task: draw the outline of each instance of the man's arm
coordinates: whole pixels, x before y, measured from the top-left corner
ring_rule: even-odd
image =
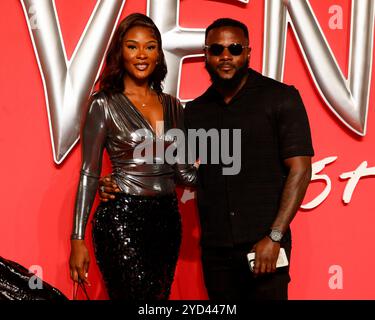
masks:
[[[120,192],[120,190],[116,183],[111,174],[109,174],[99,179],[99,191],[98,189],[99,196],[101,201],[106,202],[115,199],[115,194],[119,192]]]
[[[284,234],[287,230],[290,224],[298,210],[302,202],[311,179],[312,168],[311,167],[311,157],[307,156],[300,156],[287,159],[284,160],[284,164],[289,168],[289,173],[283,189],[279,210],[275,220],[270,229],[275,229],[280,231]]]
[[[283,235],[286,232],[291,222],[295,216],[302,202],[311,179],[311,156],[298,156],[290,158],[284,160],[285,165],[289,168],[288,176],[283,189],[279,210],[275,220],[270,228],[280,231]],[[254,269],[254,274],[262,274],[276,271],[276,264],[280,248],[280,243],[272,241],[267,235],[252,248],[256,253],[256,259]]]

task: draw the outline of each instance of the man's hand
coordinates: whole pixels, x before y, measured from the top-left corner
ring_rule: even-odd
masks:
[[[268,236],[264,237],[264,238],[254,245],[252,249],[255,253],[255,263],[253,272],[255,276],[276,272],[276,265],[280,249],[280,243],[272,241]]]
[[[113,179],[111,175],[106,175],[108,176],[102,177],[99,181],[99,196],[101,201],[106,202],[115,199],[115,193],[120,192],[120,190],[117,185]]]

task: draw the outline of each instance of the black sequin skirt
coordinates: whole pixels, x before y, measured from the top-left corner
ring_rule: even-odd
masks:
[[[94,216],[92,233],[96,259],[104,280],[110,300],[161,300],[168,299],[174,276],[181,240],[181,221],[178,209],[178,202],[175,194],[157,197],[135,196],[121,193],[116,195],[116,199],[99,205]]]

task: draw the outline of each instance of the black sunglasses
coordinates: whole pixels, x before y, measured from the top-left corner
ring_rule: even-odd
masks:
[[[220,44],[215,44],[217,43],[210,45],[205,45],[205,49],[207,50],[210,55],[217,56],[221,55],[225,48],[229,48],[228,49],[231,55],[236,56],[241,55],[243,51],[244,48],[248,48],[248,46],[244,46],[240,44],[236,43],[233,43],[228,46],[224,46]]]

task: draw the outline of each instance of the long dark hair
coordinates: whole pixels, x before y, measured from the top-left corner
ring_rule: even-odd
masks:
[[[154,22],[146,15],[139,13],[135,13],[126,17],[119,25],[112,38],[106,57],[104,69],[98,81],[100,90],[110,95],[114,93],[125,91],[123,79],[126,73],[124,66],[122,52],[123,39],[127,31],[136,26],[148,27],[152,30],[156,39],[157,39],[159,52],[159,59],[154,71],[151,75],[149,80],[149,84],[157,93],[161,93],[163,89],[162,86],[162,81],[164,80],[167,73],[167,68],[164,55],[162,48],[162,41],[160,32]]]

